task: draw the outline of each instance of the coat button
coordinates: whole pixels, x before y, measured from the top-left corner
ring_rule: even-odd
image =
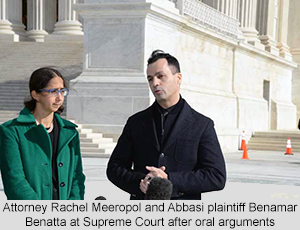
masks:
[[[185,193],[181,192],[180,191],[179,196],[184,196],[184,194]]]
[[[58,165],[60,166],[58,167],[62,167],[63,165],[63,163],[61,161]]]
[[[66,186],[65,185],[65,183],[63,182],[59,185],[62,187]]]
[[[164,153],[161,153],[160,156],[162,158],[164,158],[165,154],[164,156]]]

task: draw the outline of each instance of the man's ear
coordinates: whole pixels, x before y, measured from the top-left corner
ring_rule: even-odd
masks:
[[[32,91],[31,92],[31,97],[37,101],[38,102],[39,101],[39,97],[40,95],[34,90]]]
[[[182,74],[180,73],[176,73],[178,81],[178,84],[181,84],[182,80]]]

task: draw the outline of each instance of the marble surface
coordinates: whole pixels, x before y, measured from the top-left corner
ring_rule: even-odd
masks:
[[[68,100],[68,115],[84,123],[94,123],[111,126],[124,124],[130,115],[150,105],[153,100],[151,93],[146,87],[146,60],[154,49],[161,49],[174,55],[180,61],[183,77],[181,92],[184,98],[199,112],[213,119],[217,130],[228,130],[230,134],[220,131],[221,141],[228,148],[236,149],[240,129],[244,129],[249,132],[257,130],[266,130],[270,127],[281,129],[296,128],[296,108],[292,102],[292,72],[297,64],[241,41],[219,33],[212,29],[196,23],[188,18],[179,14],[170,1],[136,1],[132,0],[116,4],[104,0],[104,5],[99,4],[75,5],[78,11],[85,20],[85,32],[84,36],[85,48],[84,55],[85,59],[83,72],[79,78],[77,84],[78,94],[70,96]],[[133,79],[132,85],[141,85],[134,90],[128,90],[126,84],[131,82],[125,79]],[[266,89],[264,85],[265,80],[270,82],[270,88]],[[265,93],[271,95],[268,102],[264,97]],[[88,82],[91,86],[84,89],[84,82]],[[119,87],[111,87],[111,83],[117,85]],[[95,1],[86,1],[86,3],[95,3]]]

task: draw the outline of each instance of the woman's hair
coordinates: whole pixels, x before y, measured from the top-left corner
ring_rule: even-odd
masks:
[[[68,85],[66,81],[59,71],[53,68],[49,67],[44,67],[34,71],[31,75],[29,83],[30,96],[33,90],[37,91],[38,93],[40,89],[44,89],[48,84],[51,79],[55,77],[59,77],[63,80],[64,88],[68,88]],[[35,110],[36,104],[36,100],[31,96],[29,100],[25,100],[24,103],[25,107],[26,107],[31,111]],[[62,105],[56,112],[56,113],[60,114],[64,111],[64,106]]]

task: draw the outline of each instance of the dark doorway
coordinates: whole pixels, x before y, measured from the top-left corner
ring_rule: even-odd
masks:
[[[28,0],[22,0],[22,22],[25,26],[25,30],[27,30],[27,21],[28,15],[27,17],[28,13],[27,7],[28,3],[27,5]],[[58,21],[58,1],[60,0],[56,0],[56,9],[57,7],[56,14],[56,21]],[[46,0],[48,1],[50,0]]]
[[[22,0],[22,22],[25,26],[25,30],[27,30],[27,0]]]

